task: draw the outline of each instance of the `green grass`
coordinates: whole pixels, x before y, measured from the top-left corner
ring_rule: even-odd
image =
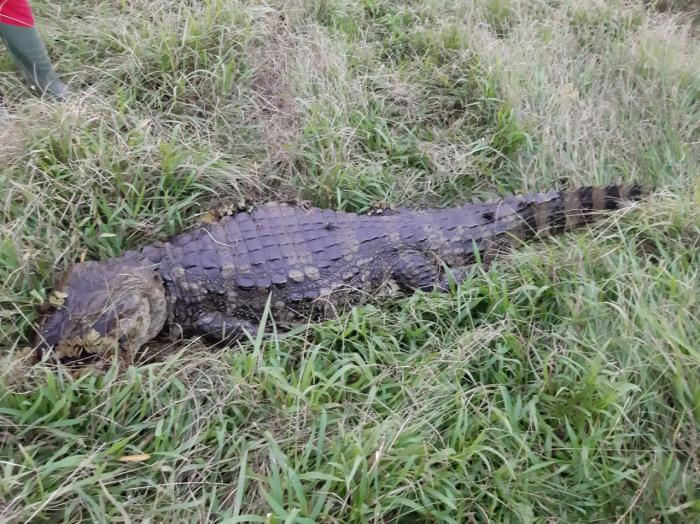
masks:
[[[0,55],[0,86],[6,111],[0,114],[0,319],[0,521],[43,521],[185,522],[700,522],[700,43],[683,11],[655,11],[638,2],[504,0],[400,2],[373,0],[61,2],[34,1],[34,8],[49,50],[77,95],[65,104],[37,100],[25,88],[4,54]],[[444,205],[517,192],[623,180],[655,185],[656,196],[587,230],[521,249],[485,271],[476,267],[465,283],[447,294],[418,293],[405,299],[358,308],[331,321],[213,351],[198,341],[182,341],[165,360],[76,378],[59,369],[23,367],[16,359],[31,337],[37,309],[62,271],[81,258],[101,259],[190,227],[209,209],[238,202],[300,197],[322,206],[362,211],[378,201],[417,206]],[[119,457],[141,454],[148,459],[123,463]]]

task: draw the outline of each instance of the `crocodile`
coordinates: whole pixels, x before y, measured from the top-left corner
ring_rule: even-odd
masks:
[[[559,233],[590,222],[604,211],[619,209],[625,201],[639,200],[649,192],[635,184],[594,187],[511,196],[494,202],[472,203],[458,207],[420,210],[379,208],[374,212],[360,214],[275,202],[207,223],[162,241],[101,261],[85,261],[71,266],[51,294],[53,306],[40,319],[34,347],[40,359],[49,353],[64,359],[85,359],[120,347],[132,353],[163,333],[176,337],[201,337],[217,342],[228,342],[257,331],[264,315],[270,313],[279,327],[336,316],[349,307],[367,301],[424,290],[447,290],[463,278],[474,263],[488,264],[495,256],[529,239]]]

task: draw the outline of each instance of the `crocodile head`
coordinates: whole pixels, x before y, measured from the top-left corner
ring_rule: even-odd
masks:
[[[167,307],[163,284],[158,274],[143,259],[136,256],[126,256],[99,262],[86,262],[77,264],[70,268],[51,295],[49,310],[40,321],[36,347],[40,359],[45,352],[53,350],[58,358],[72,360],[116,349],[120,347],[135,350],[157,335],[165,324]]]

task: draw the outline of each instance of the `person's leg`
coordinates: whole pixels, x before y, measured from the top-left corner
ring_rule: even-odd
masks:
[[[43,93],[48,93],[59,98],[65,98],[68,93],[68,88],[58,77],[53,68],[46,49],[35,27],[31,8],[27,0],[0,0],[0,37],[4,42],[23,75],[33,88],[39,89]]]

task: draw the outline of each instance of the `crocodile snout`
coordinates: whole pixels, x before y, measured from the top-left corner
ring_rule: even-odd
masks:
[[[86,262],[74,265],[58,285],[49,299],[51,310],[42,318],[35,346],[40,359],[50,350],[59,358],[82,358],[115,350],[121,346],[134,351],[156,336],[163,326],[167,315],[165,293],[159,275],[143,261],[132,257],[122,257],[102,262]]]

